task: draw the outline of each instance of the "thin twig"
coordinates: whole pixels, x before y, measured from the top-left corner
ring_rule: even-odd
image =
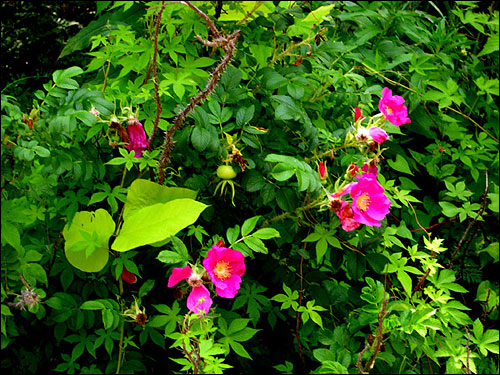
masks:
[[[51,262],[49,267],[47,271],[47,275],[49,275],[54,264],[56,258],[56,254],[58,246],[61,241],[63,237],[63,233],[62,230],[59,234],[58,238],[54,244],[53,249],[53,253],[51,258]]]
[[[467,235],[477,220],[482,214],[485,209],[487,201],[487,196],[489,188],[489,187],[488,173],[486,169],[485,173],[486,181],[486,185],[485,190],[483,195],[482,204],[481,208],[476,216],[473,221],[469,224],[459,242],[454,252],[450,258],[450,260],[446,268],[450,268],[453,262],[453,260],[456,256],[462,245]]]
[[[429,267],[426,272],[420,278],[413,290],[410,299],[411,299],[416,291],[421,289],[425,280],[428,276],[430,272],[431,269]]]
[[[358,370],[359,374],[364,374],[365,372],[363,371],[361,362],[363,354],[370,348],[370,343],[367,343],[366,345],[360,353],[359,352],[358,358],[356,363],[356,367]]]
[[[306,373],[306,369],[305,362],[303,354],[303,349],[302,344],[300,338],[299,330],[300,324],[300,314],[297,308],[296,313],[296,337],[298,345],[299,351],[299,356],[301,363],[301,367],[302,373]],[[299,307],[301,306],[303,297],[303,261],[306,247],[308,243],[304,243],[300,264],[299,269],[300,275],[300,279],[299,302]]]
[[[465,328],[467,335],[467,340],[466,349],[467,353],[466,362],[466,374],[470,374],[469,360],[470,354],[470,350],[469,346],[470,342],[470,334],[468,328],[467,330],[467,326],[465,326]]]

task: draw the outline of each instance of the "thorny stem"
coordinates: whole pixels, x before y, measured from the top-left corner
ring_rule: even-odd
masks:
[[[198,13],[200,17],[202,17],[207,23],[213,34],[216,39],[220,36],[219,32],[214,24],[208,16],[193,4],[189,1],[181,1],[179,2],[188,6]]]
[[[240,29],[227,36],[220,35],[217,29],[208,16],[188,1],[182,1],[182,3],[190,7],[198,13],[201,17],[205,19],[215,37],[211,42],[202,40],[199,36],[197,39],[201,41],[204,45],[214,45],[221,46],[226,54],[219,63],[212,73],[211,76],[204,89],[191,99],[188,105],[178,113],[174,120],[174,123],[165,134],[163,149],[158,165],[159,179],[159,184],[163,186],[165,178],[165,166],[170,162],[170,154],[173,148],[173,134],[176,130],[180,129],[187,115],[193,110],[196,105],[206,98],[215,88],[223,72],[229,64],[233,57],[236,46],[236,42],[240,34]]]
[[[368,349],[369,345],[368,343],[358,356],[358,359],[356,363],[356,366],[360,374],[368,373],[372,369],[374,365],[375,360],[382,347],[383,333],[383,322],[388,313],[386,309],[388,301],[386,298],[386,285],[384,285],[384,297],[381,308],[378,314],[378,325],[375,338],[372,347],[373,348],[371,357],[362,370],[361,361],[362,356]],[[386,274],[386,282],[387,280],[387,272]]]
[[[155,100],[157,109],[152,132],[149,137],[148,142],[148,150],[151,151],[152,149],[152,141],[157,131],[158,126],[162,110],[161,101],[159,95],[157,68],[158,42],[158,35],[161,22],[162,14],[165,7],[165,3],[166,2],[162,1],[161,7],[156,20],[156,24],[154,36],[154,47],[152,67],[154,88],[155,94]]]
[[[370,359],[366,364],[364,369],[367,372],[373,368],[375,360],[377,356],[381,349],[383,336],[383,321],[388,313],[386,309],[387,304],[388,300],[384,296],[384,301],[383,301],[381,310],[379,311],[377,332],[376,336],[374,340],[374,351]],[[385,289],[384,294],[385,296]]]

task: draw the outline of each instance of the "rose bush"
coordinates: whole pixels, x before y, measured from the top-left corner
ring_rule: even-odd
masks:
[[[54,70],[42,87],[28,88],[30,103],[19,100],[6,88],[2,93],[2,367],[21,374],[48,370],[65,373],[236,373],[277,371],[284,373],[498,373],[498,282],[494,276],[498,260],[498,59],[498,10],[478,8],[475,3],[363,2],[96,2],[96,20],[67,42],[61,56],[82,56],[82,64]]]

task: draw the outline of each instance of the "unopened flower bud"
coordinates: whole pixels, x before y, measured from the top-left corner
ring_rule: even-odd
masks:
[[[133,284],[137,282],[137,276],[129,271],[127,270],[125,266],[123,266],[122,273],[122,280],[127,283],[129,284]]]
[[[99,112],[96,108],[92,107],[92,109],[88,111],[92,114],[97,117],[101,114]]]
[[[321,180],[326,180],[328,175],[327,170],[326,163],[322,161],[320,163],[319,161],[318,173],[319,171],[319,176]]]
[[[361,118],[363,118],[361,109],[357,106],[355,109],[354,120],[354,122],[356,122]]]
[[[357,165],[351,164],[348,168],[346,173],[348,177],[352,178],[353,177],[358,173],[359,167]]]

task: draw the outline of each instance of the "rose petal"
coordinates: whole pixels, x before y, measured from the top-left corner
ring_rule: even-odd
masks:
[[[189,266],[187,266],[183,268],[173,268],[172,273],[169,278],[167,286],[170,287],[174,286],[182,280],[189,278],[191,276],[192,270]]]

